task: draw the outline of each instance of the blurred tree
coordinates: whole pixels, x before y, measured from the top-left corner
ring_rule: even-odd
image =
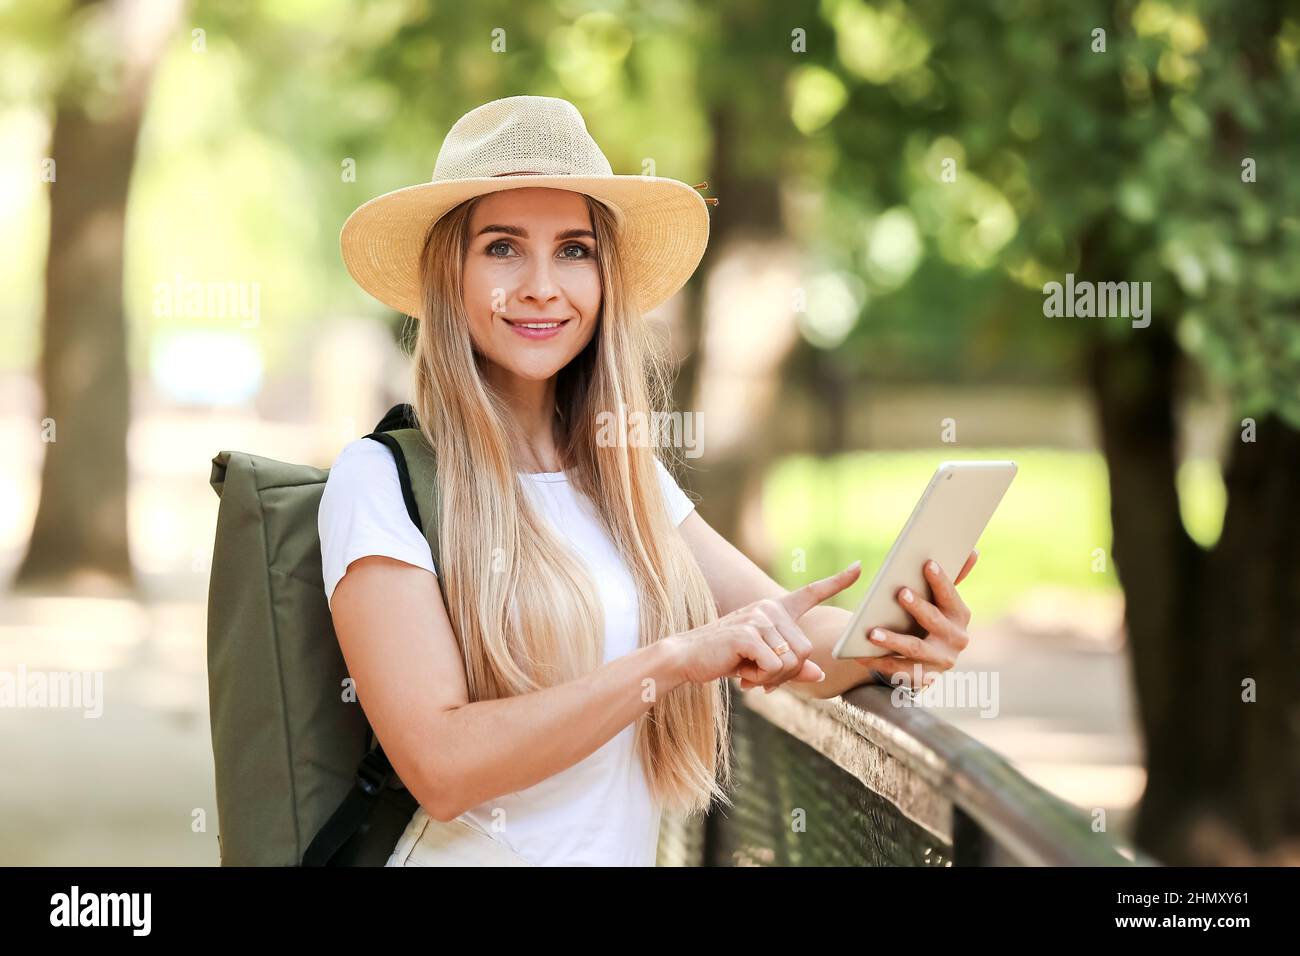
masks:
[[[28,549],[15,578],[15,586],[58,586],[87,573],[118,585],[134,586],[127,537],[127,514],[129,393],[122,283],[124,220],[137,136],[154,70],[183,8],[180,0],[146,4],[106,0],[45,11],[35,25],[46,30],[52,19],[62,17],[51,75],[54,111],[49,245],[41,370],[46,416],[54,425],[46,443],[39,504]]]
[[[782,451],[769,424],[780,408],[782,368],[796,342],[794,298],[800,261],[784,216],[782,191],[805,140],[784,105],[785,88],[809,41],[824,48],[830,30],[817,16],[797,17],[778,7],[757,7],[745,0],[699,5],[692,37],[699,62],[696,96],[707,119],[708,178],[720,204],[712,211],[709,246],[699,269],[683,293],[680,350],[684,357],[676,384],[675,407],[702,414],[709,439],[703,464],[683,477],[683,483],[700,494],[700,512],[718,532],[763,565],[771,562],[758,516],[764,475],[771,460]]]
[[[1127,596],[1133,662],[1148,756],[1148,782],[1137,823],[1141,844],[1171,862],[1235,862],[1272,850],[1280,860],[1300,848],[1300,542],[1300,369],[1300,190],[1287,168],[1300,118],[1296,69],[1300,23],[1291,20],[1289,64],[1282,4],[1211,5],[1203,11],[1203,30],[1214,42],[1175,68],[1166,51],[1153,58],[1150,109],[1159,118],[1144,136],[1126,135],[1121,151],[1129,160],[1129,181],[1116,190],[1117,212],[1143,225],[1111,234],[1103,212],[1083,225],[1079,273],[1093,279],[1118,275],[1146,279],[1162,270],[1175,281],[1159,283],[1152,326],[1122,337],[1096,337],[1088,357],[1111,480],[1116,565]],[[1176,485],[1177,422],[1190,360],[1200,362],[1231,391],[1237,413],[1224,440],[1227,507],[1219,542],[1207,550],[1191,539],[1181,521]],[[1247,158],[1264,168],[1263,176],[1242,178]],[[1134,115],[1134,104],[1115,104],[1115,116]]]
[[[1281,4],[1124,2],[1058,5],[1006,0],[978,6],[938,0],[909,4],[832,0],[823,8],[837,31],[838,50],[817,82],[845,87],[844,104],[827,127],[839,147],[823,229],[832,240],[826,255],[858,264],[873,302],[841,350],[859,374],[891,379],[1053,376],[1074,371],[1092,387],[1110,476],[1115,563],[1127,598],[1126,620],[1149,774],[1135,834],[1142,848],[1171,863],[1239,861],[1296,846],[1300,836],[1300,538],[1300,322],[1300,183],[1294,175],[1294,133],[1300,126],[1300,23]],[[1238,414],[1225,440],[1228,505],[1222,536],[1211,549],[1199,546],[1182,526],[1176,481],[1181,408],[1198,382],[1208,378],[1230,393]],[[1148,326],[1120,318],[1048,318],[1044,283],[1078,281],[1150,283]]]

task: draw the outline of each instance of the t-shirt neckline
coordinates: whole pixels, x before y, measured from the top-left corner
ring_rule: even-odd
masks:
[[[535,481],[547,483],[554,482],[562,482],[567,481],[567,476],[565,472],[561,471],[557,472],[542,472],[536,473],[522,472],[520,473]]]

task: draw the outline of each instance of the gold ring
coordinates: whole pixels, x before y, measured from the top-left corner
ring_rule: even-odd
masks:
[[[789,649],[788,643],[783,643],[778,646],[771,648],[777,656],[779,656]]]

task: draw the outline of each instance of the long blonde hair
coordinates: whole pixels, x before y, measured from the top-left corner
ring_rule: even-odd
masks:
[[[423,435],[437,454],[441,505],[439,574],[464,662],[471,702],[508,697],[563,683],[593,671],[603,663],[604,616],[594,583],[581,560],[533,508],[521,486],[511,451],[517,437],[515,418],[482,375],[463,302],[463,274],[475,197],[451,210],[431,227],[421,260],[423,319],[417,323],[412,400]],[[556,376],[557,440],[562,466],[576,492],[587,495],[630,571],[639,596],[640,647],[717,619],[717,610],[704,574],[666,511],[652,448],[634,441],[597,442],[602,410],[624,424],[638,411],[648,420],[670,402],[668,366],[626,288],[619,255],[617,222],[609,208],[584,194],[592,220],[603,301],[592,341]],[[730,805],[729,700],[723,680],[704,684],[687,683],[654,698],[653,707],[637,722],[636,743],[653,795],[667,807],[687,813],[703,812],[713,800]]]

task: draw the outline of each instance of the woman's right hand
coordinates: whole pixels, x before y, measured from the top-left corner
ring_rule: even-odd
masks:
[[[814,607],[851,585],[860,576],[860,562],[855,562],[844,570],[775,598],[765,598],[742,607],[706,625],[664,639],[676,643],[680,653],[679,673],[685,682],[705,683],[725,677],[738,676],[750,684],[763,685],[768,692],[786,681],[817,682],[825,677],[821,667],[807,658],[814,648],[798,624],[798,619]]]

